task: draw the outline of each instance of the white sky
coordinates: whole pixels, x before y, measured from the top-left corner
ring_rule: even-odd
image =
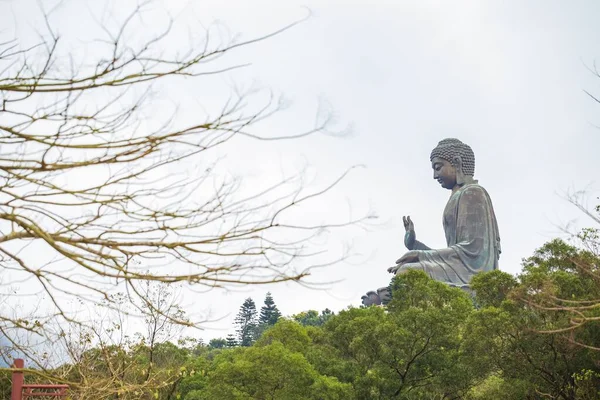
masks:
[[[185,23],[222,21],[233,32],[240,32],[244,38],[265,34],[306,15],[306,6],[314,13],[311,18],[288,32],[235,54],[230,61],[253,64],[244,70],[213,79],[246,83],[253,80],[284,94],[293,104],[265,134],[293,133],[313,123],[317,101],[324,98],[332,105],[341,125],[353,124],[353,134],[342,138],[316,136],[294,142],[228,148],[226,162],[232,173],[246,175],[249,182],[273,178],[284,164],[286,170],[308,164],[317,176],[316,184],[323,184],[354,164],[365,164],[340,185],[332,197],[311,204],[304,212],[317,219],[351,206],[356,215],[373,208],[383,224],[367,232],[354,229],[329,234],[332,248],[350,239],[361,258],[316,272],[313,281],[343,280],[325,291],[315,291],[293,284],[247,288],[238,293],[215,292],[203,295],[184,292],[184,303],[223,319],[201,335],[206,339],[229,334],[234,316],[245,297],[252,296],[259,307],[267,291],[271,291],[280,310],[287,315],[310,309],[341,309],[351,304],[358,305],[363,292],[386,285],[391,277],[385,270],[404,252],[402,215],[411,214],[419,239],[433,247],[445,246],[441,216],[448,194],[433,180],[429,162],[429,151],[444,137],[456,137],[471,145],[477,158],[476,177],[493,198],[502,241],[501,270],[516,274],[520,269],[520,260],[549,239],[561,235],[559,228],[572,221],[585,225],[586,219],[560,196],[566,191],[590,188],[597,191],[598,163],[600,108],[582,90],[600,94],[600,80],[587,70],[598,56],[600,3],[591,0],[568,2],[555,0],[505,1],[303,1],[169,1],[162,6]],[[32,25],[34,1],[1,0],[0,5],[0,27],[19,36]],[[87,12],[81,1],[67,0],[59,12],[60,29],[73,36],[89,33],[83,14]],[[184,103],[204,94],[199,86],[170,90],[170,100]],[[119,1],[119,10],[134,6],[134,1]],[[160,21],[148,21],[147,29],[161,29]]]

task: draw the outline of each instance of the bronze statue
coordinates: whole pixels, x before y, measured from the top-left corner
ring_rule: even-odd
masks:
[[[392,273],[399,274],[411,269],[423,270],[434,279],[450,285],[467,289],[471,278],[476,273],[497,269],[501,251],[498,227],[491,200],[486,190],[474,180],[475,158],[471,148],[457,139],[443,139],[431,153],[430,160],[434,172],[433,176],[443,188],[453,191],[443,213],[443,223],[447,244],[446,248],[434,250],[417,240],[411,216],[403,217],[406,232],[404,242],[409,251],[396,261],[396,265],[387,270]],[[363,296],[363,305],[381,304],[382,299],[389,298],[386,287],[377,290],[377,296]]]

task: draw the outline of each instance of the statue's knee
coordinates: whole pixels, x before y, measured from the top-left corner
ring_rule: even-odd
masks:
[[[400,275],[405,273],[411,270],[423,270],[423,267],[418,263],[407,263],[398,268],[395,274],[396,275]]]

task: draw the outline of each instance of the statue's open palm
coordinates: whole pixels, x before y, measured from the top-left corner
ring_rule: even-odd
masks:
[[[413,250],[415,243],[416,239],[416,235],[414,227],[414,224],[411,219],[410,216],[405,216],[407,217],[403,217],[403,221],[406,232],[404,238],[404,243],[408,250]]]

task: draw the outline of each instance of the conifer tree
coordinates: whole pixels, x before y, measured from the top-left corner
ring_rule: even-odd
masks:
[[[227,343],[226,346],[230,348],[232,347],[236,347],[238,344],[237,339],[234,334],[229,334],[226,339]]]
[[[257,327],[257,312],[255,303],[252,298],[247,298],[242,305],[238,314],[235,320],[237,327],[236,331],[238,335],[238,344],[241,346],[247,347],[251,346],[255,339]]]
[[[261,309],[259,320],[259,325],[271,326],[275,324],[281,316],[281,314],[276,305],[270,292],[269,291],[266,295],[264,302],[264,306]]]
[[[216,349],[223,348],[226,346],[226,340],[222,338],[214,338],[209,341],[208,347],[212,349]]]

